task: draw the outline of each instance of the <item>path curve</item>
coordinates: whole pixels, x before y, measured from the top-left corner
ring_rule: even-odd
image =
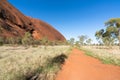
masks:
[[[63,66],[61,71],[57,73],[59,74],[57,75],[55,80],[120,80],[120,67],[112,65],[107,64],[103,64],[97,59],[91,57],[84,54],[84,52],[77,49],[73,49],[72,53],[68,56],[70,57],[68,58]]]

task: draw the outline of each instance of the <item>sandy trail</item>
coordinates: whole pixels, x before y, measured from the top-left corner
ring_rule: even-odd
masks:
[[[58,74],[56,78],[56,80],[120,80],[120,67],[112,65],[104,64],[103,64],[98,60],[89,56],[86,56],[83,51],[81,51],[77,49],[73,49],[73,50],[69,57],[66,61],[66,62],[63,66],[61,71]]]

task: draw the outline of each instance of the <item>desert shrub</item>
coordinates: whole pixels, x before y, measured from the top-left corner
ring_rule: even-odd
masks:
[[[41,40],[33,40],[33,45],[40,45],[41,44]]]
[[[41,40],[41,44],[43,45],[47,45],[48,43],[49,42],[47,37],[43,37]]]
[[[10,37],[4,38],[6,37],[0,37],[0,45],[7,44],[14,44],[12,45],[17,44],[22,44],[22,38],[20,37]]]
[[[4,37],[4,42],[2,43],[7,44],[13,44],[14,42],[14,41],[12,37]]]
[[[62,54],[57,56],[52,59],[51,64],[62,64],[66,61],[64,60],[68,57],[66,55],[62,53]]]
[[[22,44],[25,45],[29,45],[33,43],[33,40],[32,35],[28,32],[27,31],[22,39]]]
[[[0,38],[0,46],[2,46],[4,42],[4,40],[1,36]]]
[[[15,39],[15,43],[18,44],[22,44],[22,38],[20,37],[16,37]]]
[[[9,38],[8,39],[8,43],[11,44],[15,44],[15,38],[11,37]]]
[[[52,58],[48,58],[48,59],[45,66],[41,67],[43,66],[39,67],[36,71],[36,74],[34,74],[34,73],[29,75],[29,78],[28,76],[26,80],[54,80],[56,74],[54,73],[56,72],[62,67],[60,65],[64,63],[66,58],[68,57],[64,54],[60,54],[62,55],[58,55]],[[53,71],[53,72],[52,73],[52,71]],[[32,77],[32,75],[33,75],[33,76]]]
[[[62,54],[60,53],[68,53],[68,51],[70,47],[68,46],[47,46],[47,50],[44,49],[44,46],[40,46],[35,48],[31,47],[30,47],[26,49],[26,47],[22,46],[17,46],[16,48],[11,46],[4,46],[0,47],[0,53],[1,51],[0,58],[1,58],[0,61],[0,80],[54,80],[56,74],[60,69],[61,65],[60,67],[55,60],[52,60],[56,57],[54,56],[58,56]],[[51,65],[49,64],[53,63],[53,65]],[[38,77],[40,78],[37,78]]]

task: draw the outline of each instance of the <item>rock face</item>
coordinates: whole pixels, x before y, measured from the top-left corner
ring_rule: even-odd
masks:
[[[24,36],[25,32],[30,32],[32,34],[33,38],[37,39],[41,39],[45,37],[46,37],[50,40],[65,41],[65,40],[64,36],[51,26],[48,24],[40,20],[29,17],[28,17],[24,15],[18,10],[14,7],[8,2],[6,1],[8,0],[0,0],[0,36],[3,37],[15,37],[22,36],[20,37]]]

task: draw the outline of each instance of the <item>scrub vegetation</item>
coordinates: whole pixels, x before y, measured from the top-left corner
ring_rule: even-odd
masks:
[[[61,64],[63,64],[65,60],[66,57],[67,59],[67,56],[70,50],[70,47],[68,46],[39,46],[35,47],[29,46],[30,47],[18,46],[1,46],[0,49],[0,80],[54,80],[54,76],[55,77],[57,72],[60,70],[61,66]],[[57,60],[56,58],[57,56]]]
[[[80,49],[84,51],[85,51],[85,53],[86,55],[94,57],[102,61],[103,63],[108,64],[112,64],[120,66],[120,51],[118,46],[111,47],[113,48],[111,49],[106,49],[106,48],[107,47],[103,46],[102,47],[102,49],[100,45],[100,47],[98,46],[90,46],[92,47],[88,46],[82,46]],[[103,47],[104,47],[105,47],[104,49]]]

